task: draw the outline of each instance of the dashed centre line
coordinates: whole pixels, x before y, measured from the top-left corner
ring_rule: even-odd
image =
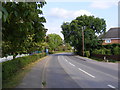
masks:
[[[65,59],[65,62],[66,60],[70,65],[75,66],[75,65],[69,62],[68,62],[69,61]]]
[[[69,62],[70,65],[75,66],[75,65]]]
[[[115,88],[115,87],[111,85],[106,85],[111,88]]]
[[[92,77],[93,78],[94,78],[96,77],[83,70],[79,68],[78,67],[79,70]]]
[[[63,57],[62,58],[71,65],[75,67],[79,70],[93,78],[94,78],[96,77],[91,74],[87,72],[82,69],[77,67],[73,64]],[[115,89],[117,88],[113,86],[109,84],[110,85],[106,85],[111,88]],[[112,63],[111,63],[109,64],[114,64]],[[59,60],[59,55],[58,58]]]
[[[69,61],[65,59],[67,62]]]
[[[79,68],[78,67],[79,70],[92,77],[93,78],[94,78],[96,77],[87,72]],[[66,61],[71,65],[75,67],[75,65],[71,63],[67,60],[65,58],[65,62]]]

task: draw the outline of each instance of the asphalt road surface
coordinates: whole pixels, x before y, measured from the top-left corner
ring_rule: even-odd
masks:
[[[99,62],[85,58],[79,56],[75,56],[70,53],[65,53],[61,54],[56,54],[50,55],[45,59],[36,64],[26,76],[25,76],[20,85],[17,86],[17,88],[105,88],[118,89],[118,64],[116,63],[111,63]],[[42,84],[43,82],[44,84],[44,85]]]

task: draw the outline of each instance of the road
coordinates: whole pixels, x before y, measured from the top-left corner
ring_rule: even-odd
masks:
[[[111,63],[99,62],[85,58],[79,56],[75,56],[70,53],[64,53],[62,54],[56,54],[50,55],[45,59],[39,62],[36,66],[32,68],[31,72],[30,72],[26,75],[21,83],[17,88],[44,88],[41,83],[43,82],[47,83],[45,85],[45,88],[112,88],[117,90],[118,86],[118,64],[114,63]]]

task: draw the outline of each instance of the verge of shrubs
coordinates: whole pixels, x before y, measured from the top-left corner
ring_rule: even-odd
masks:
[[[92,51],[85,51],[85,56],[87,57],[94,58],[98,59],[99,61],[102,60],[104,60],[105,56],[106,58],[107,59],[111,61],[120,61],[119,59],[120,51],[120,44],[109,44],[107,45],[100,45],[95,49],[90,50]],[[99,59],[100,59],[101,60],[99,60]]]
[[[120,53],[120,44],[110,44],[106,45],[102,45],[98,47],[100,48],[94,49],[91,53],[91,57],[93,57],[104,60],[116,61],[120,61],[119,57]]]
[[[90,57],[90,51],[85,51],[85,55],[86,57]]]
[[[101,49],[96,49],[91,53],[97,54],[108,55],[112,55],[111,52],[111,50],[109,49],[103,48]]]
[[[101,49],[96,49],[92,51],[93,54],[97,54],[108,55],[120,55],[120,44],[113,44],[111,45],[105,45],[100,48]]]
[[[38,59],[43,57],[47,55],[44,53],[39,53],[41,54],[36,54],[29,56],[22,57],[16,58],[12,60],[8,61],[2,63],[2,77],[3,81],[8,79],[13,76],[16,72],[22,69],[27,65],[38,60]]]

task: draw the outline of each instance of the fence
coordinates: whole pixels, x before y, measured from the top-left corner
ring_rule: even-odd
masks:
[[[7,56],[7,57],[0,58],[0,63],[3,62],[10,60],[14,59],[13,58],[12,54],[11,56]],[[28,54],[20,54],[22,55],[17,55],[15,58],[26,56],[30,55]]]
[[[103,59],[110,60],[120,61],[120,55],[108,55],[96,54],[91,54],[91,56],[102,59],[105,60]]]

